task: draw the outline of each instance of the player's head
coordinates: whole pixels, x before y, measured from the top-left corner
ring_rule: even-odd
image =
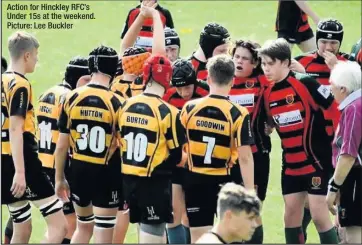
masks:
[[[334,67],[331,72],[330,78],[331,90],[337,102],[340,103],[350,94],[362,88],[361,79],[361,69],[359,65],[355,62],[347,61],[340,61]]]
[[[251,75],[255,69],[261,68],[260,67],[260,60],[258,56],[258,52],[257,49],[261,47],[260,46],[259,44],[251,41],[237,40],[233,46],[231,50],[231,55],[232,55],[236,70],[235,71],[235,76],[238,77],[247,77]]]
[[[117,53],[113,48],[101,45],[90,52],[88,61],[89,63],[89,69],[91,73],[92,74],[96,73],[104,75],[109,77],[111,81],[117,70],[118,61],[118,57]]]
[[[318,50],[321,53],[325,52],[323,51],[328,51],[333,53],[336,54],[338,53],[342,43],[344,31],[343,26],[338,20],[334,19],[328,19],[324,20],[321,20],[318,24],[316,32],[316,39]]]
[[[130,47],[125,50],[122,59],[122,65],[123,73],[125,74],[138,76],[142,74],[144,62],[149,58],[151,54],[144,48],[136,47]]]
[[[90,74],[88,66],[88,59],[83,57],[77,56],[73,58],[72,58],[66,68],[66,69],[64,77],[65,82],[69,84],[73,90],[77,87],[77,81],[83,77],[88,76],[87,80],[88,78],[89,80]],[[87,79],[85,78],[84,78],[82,79]]]
[[[204,54],[207,60],[208,59],[214,56],[219,54],[223,54],[227,53],[230,37],[230,35],[227,29],[219,24],[215,23],[208,23],[203,29],[200,34],[199,44],[204,53]]]
[[[252,236],[257,226],[256,220],[259,215],[260,211],[261,204],[259,199],[254,192],[250,192],[240,185],[233,183],[226,183],[221,189],[218,195],[217,208],[217,213],[220,220],[221,225],[226,226],[225,228],[228,230],[230,237],[232,237],[234,241],[248,241]]]
[[[168,27],[167,27],[164,29],[165,39],[166,55],[168,59],[172,62],[173,62],[177,59],[178,59],[180,52],[180,39],[176,31],[175,30]]]
[[[172,85],[176,88],[177,92],[183,99],[187,100],[191,99],[193,95],[196,82],[197,82],[196,73],[191,62],[185,59],[179,59],[174,62],[173,66]]]
[[[290,71],[289,67],[291,63],[291,52],[290,47],[287,41],[282,38],[278,38],[278,39],[271,41],[266,42],[258,51],[258,56],[261,57],[261,66],[263,70],[265,75],[269,80],[277,82],[285,78],[285,73]]]
[[[8,39],[8,48],[10,53],[10,57],[12,62],[20,62],[24,67],[26,73],[32,73],[38,60],[38,53],[39,43],[35,37],[27,32],[17,31],[11,35]]]
[[[1,60],[1,73],[4,73],[7,69],[8,65],[6,60],[2,55]]]
[[[232,81],[234,76],[235,70],[235,66],[233,61],[229,55],[224,54],[220,54],[210,58],[207,64],[208,76],[207,81],[210,86],[210,88],[213,87],[222,88],[226,88],[230,89],[232,85]]]
[[[160,55],[156,54],[158,55],[153,55],[148,58],[145,62],[143,68],[143,82],[145,86],[152,86],[154,82],[155,83],[163,87],[165,92],[170,86],[170,82],[172,77],[172,67],[171,63],[167,58],[166,56]]]

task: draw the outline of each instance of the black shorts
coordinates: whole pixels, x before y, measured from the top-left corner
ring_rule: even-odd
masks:
[[[359,167],[353,167],[347,176],[340,190],[341,196],[340,195],[339,217],[339,221],[342,227],[358,226],[362,226],[362,168],[358,166]]]
[[[286,39],[288,43],[293,44],[299,44],[312,38],[313,38],[314,34],[312,29],[310,28],[303,32],[292,32],[282,31],[278,31],[278,38],[282,38]]]
[[[172,184],[183,185],[183,181],[185,177],[185,172],[186,172],[189,170],[183,167],[175,167],[174,171],[172,173]]]
[[[308,192],[308,194],[317,195],[326,195],[328,190],[328,185],[330,173],[326,171],[321,171],[317,170],[316,172],[310,174],[299,176],[295,176],[287,175],[282,171],[281,183],[282,187],[282,194],[285,195],[295,193],[304,192]]]
[[[123,191],[125,200],[128,205],[130,216],[130,222],[133,223],[156,224],[169,223],[173,223],[172,204],[172,186],[170,178],[162,177],[156,177],[152,178],[146,177],[140,177],[127,175],[123,175]]]
[[[46,175],[51,183],[54,189],[55,187],[55,169],[43,167],[43,171]],[[63,211],[65,215],[67,215],[75,213],[74,207],[72,202],[70,201],[71,202],[64,203],[63,207]],[[68,179],[68,175],[66,170],[65,173],[66,179]]]
[[[269,153],[255,153],[253,154],[254,166],[254,182],[257,193],[258,196],[261,201],[264,201],[266,197],[267,189],[269,180],[270,164],[270,157]],[[236,163],[231,170],[231,173],[233,181],[238,184],[243,184],[240,168],[240,164]]]
[[[24,157],[25,175],[27,187],[24,194],[21,198],[15,198],[10,191],[12,184],[15,171],[14,163],[12,157],[8,155],[1,155],[1,175],[2,179],[1,184],[1,192],[2,204],[9,204],[24,200],[28,200],[33,201],[39,200],[50,197],[54,195],[54,189],[47,176],[42,170],[42,165],[40,161],[36,152],[28,152],[24,151]]]
[[[108,165],[93,164],[72,159],[69,172],[69,183],[72,194],[72,199],[79,207],[85,207],[91,204],[96,207],[105,208],[114,208],[119,206],[119,199],[118,192],[119,186],[117,182],[117,177],[120,178],[121,174],[120,167],[117,169],[113,168]]]

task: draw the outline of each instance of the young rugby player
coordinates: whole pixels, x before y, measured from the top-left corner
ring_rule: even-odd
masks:
[[[58,125],[60,133],[55,152],[56,174],[56,193],[63,201],[69,201],[70,193],[67,180],[70,185],[73,204],[77,215],[77,227],[72,238],[71,243],[89,243],[93,234],[95,243],[112,243],[114,226],[116,222],[116,216],[119,204],[118,190],[119,188],[117,180],[120,172],[120,163],[114,165],[107,163],[114,151],[113,147],[116,133],[115,128],[118,110],[124,101],[109,90],[109,84],[117,69],[118,57],[116,51],[106,46],[100,46],[89,53],[89,69],[92,74],[92,80],[86,85],[68,93],[63,105]],[[65,177],[64,170],[69,146],[72,150],[72,154],[68,180]]]
[[[220,184],[231,181],[230,169],[238,158],[240,167],[246,189],[254,189],[254,169],[251,148],[254,141],[250,124],[250,117],[247,109],[232,102],[228,99],[229,92],[232,86],[235,67],[232,59],[225,55],[217,55],[210,59],[207,64],[208,72],[208,78],[207,82],[210,87],[210,95],[206,97],[189,101],[184,106],[181,113],[181,121],[186,131],[188,142],[188,165],[189,169],[184,186],[186,206],[190,226],[192,243],[198,240],[202,234],[208,231],[214,223],[214,216],[216,212],[217,195],[220,189]]]
[[[283,157],[282,189],[285,205],[285,235],[287,243],[304,243],[304,237],[301,227],[302,223],[304,202],[308,198],[312,218],[317,228],[322,243],[337,243],[337,236],[330,219],[327,205],[325,199],[331,168],[331,145],[327,143],[329,137],[325,129],[326,122],[320,108],[329,109],[333,102],[333,98],[328,87],[320,84],[310,76],[295,73],[290,70],[291,51],[288,43],[283,39],[278,39],[264,45],[258,52],[262,60],[262,67],[265,75],[272,82],[264,93],[264,101],[268,116],[272,117],[278,133],[282,141]]]
[[[67,93],[76,88],[78,81],[81,77],[89,75],[88,64],[88,60],[84,58],[77,56],[70,61],[66,68],[64,79],[62,83],[54,86],[46,91],[40,96],[37,110],[36,111],[38,126],[37,137],[38,135],[39,158],[42,162],[43,170],[48,176],[53,186],[55,186],[55,168],[54,153],[59,134],[59,130],[57,124],[59,117],[61,108],[61,104]],[[76,218],[74,208],[71,202],[66,202],[63,207],[63,211],[67,220],[68,226],[68,232],[62,243],[69,243],[76,227]],[[69,164],[66,164],[66,176],[68,170]]]
[[[38,52],[39,44],[36,38],[29,34],[24,32],[16,32],[9,37],[8,44],[11,60],[8,70],[2,76],[2,89],[1,93],[2,99],[2,138],[1,142],[2,150],[1,162],[2,172],[2,203],[8,206],[13,222],[13,235],[10,243],[28,243],[31,235],[32,226],[31,221],[31,208],[29,200],[39,209],[47,224],[47,231],[43,242],[48,243],[61,243],[67,232],[67,227],[65,218],[62,210],[62,203],[58,200],[54,194],[54,190],[50,182],[42,171],[42,165],[38,157],[38,150],[36,138],[32,86],[24,75],[34,72],[35,66],[38,60]]]
[[[196,243],[205,244],[227,244],[234,243],[238,241],[248,241],[252,236],[257,226],[257,218],[260,213],[261,205],[260,201],[254,192],[248,191],[243,187],[234,183],[228,183],[223,186],[218,194],[217,207],[217,212],[218,220],[214,227],[200,238]]]
[[[248,109],[251,120],[251,126],[253,130],[255,143],[252,148],[254,163],[254,180],[258,196],[262,202],[265,200],[269,178],[270,161],[271,141],[269,136],[265,132],[265,126],[267,122],[267,117],[263,101],[263,93],[267,86],[268,82],[263,74],[260,66],[260,62],[258,57],[257,50],[260,46],[259,44],[249,41],[237,40],[231,50],[231,54],[235,65],[235,74],[232,87],[229,96],[230,100]],[[252,239],[246,243],[261,244],[263,241],[263,229],[261,217],[258,217],[257,221],[258,225],[252,238]],[[235,165],[232,171],[237,177],[241,177],[240,172],[239,165]],[[241,179],[237,182],[240,183]]]
[[[209,59],[214,56],[220,54],[226,54],[228,50],[229,46],[230,35],[227,29],[219,24],[215,23],[208,23],[203,29],[200,34],[199,45],[198,49],[194,52],[190,58],[190,60],[196,72],[197,79],[202,80],[207,80],[207,73],[206,64]]]
[[[173,29],[167,27],[164,29],[165,35],[165,39],[166,53],[166,57],[172,62],[174,62],[179,58],[181,46],[180,39],[176,31]]]

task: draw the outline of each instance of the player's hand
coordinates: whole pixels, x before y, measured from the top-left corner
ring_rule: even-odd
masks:
[[[153,15],[156,10],[154,9],[157,7],[158,3],[156,1],[152,0],[144,0],[143,2],[142,0],[140,12],[143,17],[146,18],[152,18]]]
[[[329,68],[330,69],[332,70],[337,63],[338,61],[337,57],[332,53],[328,51],[326,51],[322,54],[323,58],[324,56],[325,62]]]
[[[265,122],[265,127],[264,131],[265,135],[269,136],[274,130],[274,127],[271,126],[266,123]]]
[[[326,199],[328,207],[330,211],[333,215],[336,215],[337,214],[337,210],[335,206],[335,204],[337,196],[337,192],[334,192],[328,191]]]
[[[55,192],[58,197],[63,203],[70,202],[70,190],[69,185],[66,179],[64,179],[60,181],[56,181],[55,186]]]
[[[13,178],[13,182],[10,190],[15,198],[19,198],[22,197],[25,191],[26,187],[25,172],[15,172],[15,174]]]
[[[291,64],[289,68],[293,71],[301,73],[306,73],[305,69],[302,64],[301,64],[297,61],[294,59],[292,59],[291,62]]]

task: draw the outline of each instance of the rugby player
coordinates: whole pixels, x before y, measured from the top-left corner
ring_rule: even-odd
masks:
[[[207,73],[206,64],[209,59],[214,56],[220,54],[226,54],[228,50],[229,46],[230,35],[227,29],[219,24],[215,23],[208,23],[203,29],[200,34],[199,42],[199,46],[197,50],[191,55],[190,60],[193,65],[196,72],[197,79],[202,80],[207,80]]]
[[[238,241],[248,241],[252,236],[257,226],[257,218],[260,213],[261,205],[260,201],[254,192],[248,191],[243,187],[234,183],[226,183],[221,189],[218,195],[217,206],[217,216],[219,217],[217,222],[212,229],[202,236],[196,243],[203,244],[227,244],[234,243]]]
[[[153,45],[153,35],[154,31],[153,26],[153,18],[147,18],[142,21],[142,28],[140,32],[136,32],[138,37],[134,46],[149,49],[151,49]],[[127,18],[124,25],[124,28],[121,35],[121,39],[124,39],[124,37],[142,11],[141,12],[142,3],[146,1],[140,0],[140,4],[134,8],[129,11]],[[162,23],[163,28],[167,27],[174,28],[173,20],[171,14],[169,10],[163,7],[161,7],[157,0],[152,0],[153,4],[156,4],[155,7],[158,12],[159,12]]]
[[[306,1],[293,1],[279,0],[278,7],[276,22],[276,30],[278,33],[278,38],[282,38],[286,39],[292,49],[296,43],[301,51],[306,52],[315,50],[316,48],[314,35],[308,21],[308,16],[311,17],[315,24],[317,25],[319,21],[319,18],[309,6]]]
[[[44,92],[40,97],[38,103],[38,107],[36,111],[38,126],[37,134],[38,138],[39,158],[42,163],[43,170],[47,175],[53,186],[55,186],[55,170],[54,153],[59,134],[59,130],[57,126],[57,122],[60,114],[61,104],[67,93],[76,88],[78,81],[83,77],[89,75],[88,64],[88,59],[77,56],[70,61],[66,68],[63,82],[52,87]],[[63,204],[63,211],[68,223],[68,232],[62,243],[67,243],[69,244],[76,227],[76,218],[74,208],[71,202]],[[69,166],[67,163],[66,168],[66,173]]]
[[[171,62],[174,62],[179,58],[181,46],[180,39],[176,31],[175,30],[168,27],[167,26],[164,30],[165,36],[166,56]]]
[[[186,176],[184,186],[186,206],[190,226],[191,236],[191,242],[194,243],[199,239],[201,235],[209,230],[214,223],[214,214],[216,213],[217,195],[220,189],[220,184],[231,181],[230,170],[238,157],[245,188],[254,190],[254,170],[251,146],[254,142],[253,136],[250,124],[250,117],[247,109],[232,102],[228,99],[229,93],[232,86],[235,67],[231,58],[225,54],[212,57],[208,62],[207,67],[209,75],[207,81],[210,88],[210,95],[203,98],[192,100],[186,103],[181,112],[181,122],[185,129],[188,142],[188,163],[189,171]]]
[[[50,182],[42,172],[42,164],[38,157],[38,150],[36,138],[32,88],[31,85],[25,76],[28,73],[33,73],[38,59],[38,52],[39,44],[36,38],[30,34],[25,32],[16,32],[9,37],[8,42],[8,47],[11,61],[7,71],[2,76],[2,89],[1,93],[2,99],[2,126],[1,143],[2,149],[1,154],[2,189],[1,193],[2,203],[8,206],[13,223],[13,235],[10,243],[28,243],[31,235],[32,226],[31,221],[31,208],[29,200],[39,209],[47,224],[47,230],[43,242],[48,243],[61,243],[67,232],[67,227],[65,218],[62,210],[62,203],[58,200],[54,194],[54,190]]]
[[[263,101],[263,93],[266,88],[268,83],[261,69],[257,51],[260,45],[254,42],[250,41],[237,40],[231,49],[231,53],[235,66],[235,74],[232,87],[229,94],[229,99],[235,103],[247,108],[251,119],[251,126],[253,130],[255,143],[252,146],[252,150],[254,162],[254,180],[257,193],[259,198],[262,202],[265,200],[269,178],[270,161],[271,141],[269,136],[265,133],[267,117]],[[257,219],[258,225],[252,239],[246,243],[258,244],[263,243],[263,227],[260,215]],[[232,169],[232,173],[236,175],[234,181],[240,177],[240,172],[239,165],[235,165]],[[238,184],[243,180],[239,180]]]
[[[116,51],[109,47],[99,46],[89,53],[89,70],[93,76],[87,85],[69,92],[63,104],[58,124],[60,134],[56,146],[55,154],[56,174],[56,193],[64,202],[69,201],[70,195],[68,181],[69,181],[73,203],[77,217],[77,227],[72,238],[71,243],[89,243],[93,234],[95,243],[112,243],[114,226],[116,222],[116,216],[119,204],[118,190],[119,188],[117,180],[120,172],[120,164],[111,164],[107,162],[114,152],[115,128],[118,110],[124,101],[109,90],[109,84],[117,69],[118,57]],[[67,154],[70,147],[72,151],[71,162],[69,169],[69,176],[66,180],[64,172]]]
[[[351,61],[355,61],[359,63],[360,66],[362,66],[362,38],[360,38],[358,42],[353,46],[351,51],[350,58]]]
[[[320,84],[311,77],[303,74],[295,73],[290,70],[291,51],[286,40],[280,38],[264,45],[258,52],[262,60],[262,68],[268,80],[272,81],[264,93],[264,102],[268,116],[272,117],[278,134],[281,139],[283,152],[282,189],[285,205],[284,221],[285,225],[285,237],[287,243],[305,243],[302,228],[303,209],[306,198],[308,199],[312,218],[319,233],[321,243],[338,243],[336,232],[330,219],[325,197],[331,170],[331,145],[327,143],[329,138],[325,128],[326,123],[321,108],[327,109],[331,107],[334,99],[328,87]]]

